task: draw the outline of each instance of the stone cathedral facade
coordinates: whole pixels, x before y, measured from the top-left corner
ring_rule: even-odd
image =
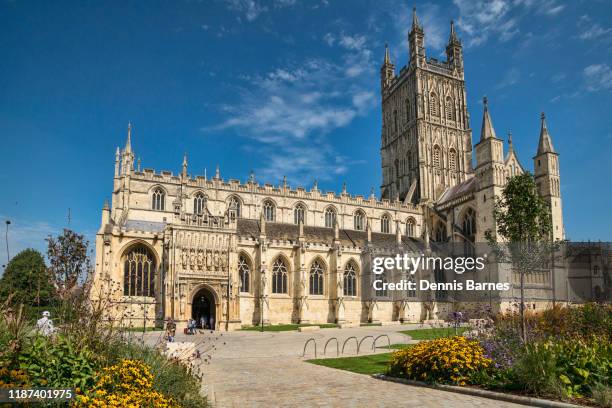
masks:
[[[130,126],[125,147],[116,151],[112,199],[102,210],[101,226],[96,237],[96,268],[93,292],[110,299],[115,306],[113,316],[135,326],[158,324],[171,317],[184,327],[188,319],[196,319],[199,324],[229,331],[246,325],[288,323],[344,323],[408,321],[443,318],[457,303],[413,291],[374,290],[373,280],[394,281],[401,276],[373,276],[372,263],[373,256],[418,252],[432,243],[457,242],[469,246],[485,241],[484,232],[495,229],[492,213],[495,195],[499,195],[508,178],[524,171],[508,136],[508,152],[494,129],[486,98],[478,143],[474,146],[467,107],[462,46],[452,24],[445,62],[426,57],[425,34],[414,11],[412,27],[408,36],[409,63],[397,73],[387,48],[381,70],[382,123],[381,143],[382,175],[380,198],[350,195],[344,186],[340,193],[320,191],[315,183],[310,189],[259,183],[252,174],[246,182],[223,179],[218,168],[214,177],[190,175],[186,156],[179,174],[136,166]],[[538,147],[534,159],[534,172],[539,191],[550,205],[555,240],[564,238],[559,178],[559,162],[542,113]],[[545,295],[551,284],[548,274],[530,282]],[[505,301],[498,297],[498,307]]]

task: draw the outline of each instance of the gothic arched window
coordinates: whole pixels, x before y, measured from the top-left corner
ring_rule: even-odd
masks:
[[[388,281],[386,277],[386,274],[384,272],[379,276],[379,280],[382,281],[376,285],[381,289],[376,289],[375,293],[377,297],[386,297],[388,296],[388,292],[387,285]]]
[[[129,251],[124,258],[124,295],[129,296],[142,296],[155,297],[155,261],[152,253],[146,247],[139,245]]]
[[[454,149],[450,149],[449,154],[449,168],[451,171],[455,171],[456,169],[456,152]]]
[[[410,287],[416,287],[415,275],[409,274],[407,281],[412,283],[411,285],[407,286],[407,292],[406,294],[408,298],[416,298],[417,296],[417,294],[416,289],[410,289]]]
[[[454,108],[454,104],[452,98],[448,96],[445,101],[445,107],[446,119],[449,120],[455,120],[456,116]]]
[[[406,235],[410,237],[414,237],[415,235],[415,231],[416,223],[414,219],[413,218],[409,218],[406,222]]]
[[[153,191],[152,196],[152,209],[154,210],[158,210],[163,211],[165,207],[165,193],[163,189],[158,187]]]
[[[244,256],[240,256],[238,263],[238,270],[240,281],[240,292],[250,292],[250,268],[249,263]]]
[[[266,200],[263,205],[264,218],[266,221],[273,222],[275,221],[275,206],[273,202],[268,200]]]
[[[272,269],[272,293],[287,293],[287,280],[288,270],[286,265],[282,258],[278,258],[273,264]]]
[[[295,206],[294,211],[294,223],[297,224],[301,223],[305,224],[305,213],[306,211],[304,205],[300,203]]]
[[[346,266],[344,271],[343,278],[343,296],[357,296],[357,275],[356,271],[357,269],[353,262],[349,262]]]
[[[359,210],[355,213],[354,218],[354,229],[357,230],[361,231],[365,229],[365,214],[363,211]]]
[[[203,214],[204,210],[206,206],[206,198],[203,193],[199,192],[195,195],[194,200],[194,213],[197,214]]]
[[[438,98],[435,92],[431,92],[429,100],[429,107],[430,115],[435,116],[439,116],[439,113]]]
[[[241,203],[240,201],[237,197],[233,196],[230,198],[229,205],[229,209],[234,212],[236,218],[240,218],[241,216]]]
[[[474,210],[471,208],[469,208],[464,215],[462,225],[463,232],[466,237],[473,238],[476,232],[476,219]]]
[[[328,207],[325,211],[325,227],[330,228],[334,228],[336,223],[336,212],[334,208],[332,207]]]
[[[440,168],[441,160],[441,150],[439,146],[437,145],[435,145],[433,149],[433,166],[437,168]]]
[[[390,233],[390,220],[389,216],[385,214],[381,218],[381,232],[384,233]]]
[[[446,228],[443,222],[439,222],[436,227],[434,235],[434,238],[435,242],[442,242],[446,241]]]
[[[309,291],[310,295],[323,295],[324,273],[324,269],[319,261],[314,261],[311,266],[309,276]]]

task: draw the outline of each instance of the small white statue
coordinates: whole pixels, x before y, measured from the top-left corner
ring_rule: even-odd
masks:
[[[50,318],[50,312],[48,311],[43,311],[42,316],[42,318],[37,321],[37,328],[40,333],[44,336],[48,336],[52,335],[55,330],[53,324],[52,320]]]

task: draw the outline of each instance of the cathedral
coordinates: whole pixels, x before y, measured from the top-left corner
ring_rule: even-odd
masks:
[[[474,146],[467,105],[462,45],[451,22],[445,62],[426,56],[424,31],[415,12],[408,38],[409,62],[397,72],[386,48],[380,73],[382,115],[381,146],[382,178],[380,197],[351,195],[344,185],[340,193],[320,191],[316,183],[309,189],[289,186],[285,179],[280,185],[260,184],[252,173],[246,182],[223,178],[218,168],[213,177],[191,175],[185,155],[179,174],[135,166],[131,126],[128,126],[126,145],[116,150],[112,202],[104,205],[96,243],[94,295],[113,301],[113,317],[135,327],[158,325],[171,318],[182,328],[192,318],[201,326],[221,330],[233,330],[252,325],[290,323],[334,323],[351,326],[366,322],[412,322],[441,319],[461,305],[441,295],[430,296],[415,290],[394,291],[374,287],[373,280],[394,281],[400,272],[375,277],[372,271],[373,257],[401,253],[418,253],[437,243],[459,243],[469,250],[485,240],[485,231],[496,231],[492,209],[508,178],[524,171],[508,134],[507,149],[496,134],[486,97],[478,141]],[[533,171],[540,194],[550,207],[554,240],[563,240],[564,234],[560,188],[559,160],[542,113]],[[554,274],[546,273],[529,279],[544,301],[554,289]],[[497,307],[510,302],[515,294],[497,295],[494,300]],[[494,276],[502,280],[501,270]]]

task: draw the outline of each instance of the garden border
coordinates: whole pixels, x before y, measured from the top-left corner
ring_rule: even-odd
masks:
[[[372,377],[381,380],[388,381],[410,385],[431,388],[451,392],[482,397],[491,399],[544,408],[579,408],[583,406],[573,404],[536,398],[503,393],[479,389],[441,384],[431,384],[423,382],[401,378],[393,377],[382,374],[373,374]]]

